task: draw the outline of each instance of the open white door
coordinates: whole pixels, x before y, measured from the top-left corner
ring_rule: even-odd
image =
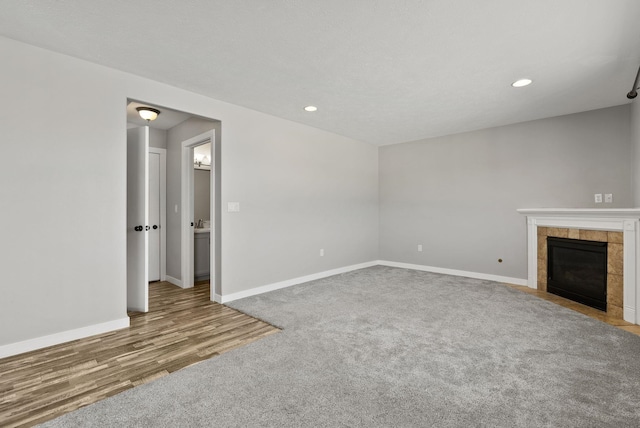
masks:
[[[148,202],[149,127],[127,129],[127,308],[129,311],[148,312],[148,305]]]
[[[164,281],[166,277],[166,230],[165,226],[166,208],[166,150],[158,148],[149,147],[149,189],[148,194],[149,200],[148,223],[151,227],[148,233],[148,280],[151,282],[160,280]]]

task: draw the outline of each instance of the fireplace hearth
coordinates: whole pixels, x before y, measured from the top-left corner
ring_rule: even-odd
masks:
[[[552,293],[606,312],[607,308],[607,242],[551,237],[547,237],[548,266],[547,291]]]

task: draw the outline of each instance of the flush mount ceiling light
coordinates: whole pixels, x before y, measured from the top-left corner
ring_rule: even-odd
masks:
[[[160,113],[161,112],[157,109],[148,107],[137,107],[136,109],[138,112],[141,118],[148,121],[148,122],[152,121],[156,119]]]
[[[317,107],[315,106],[310,105],[305,107],[304,106],[304,110],[308,112],[313,112],[317,111]]]
[[[527,86],[531,84],[532,82],[532,80],[527,78],[522,78],[524,79],[520,79],[512,83],[512,86],[517,88]]]

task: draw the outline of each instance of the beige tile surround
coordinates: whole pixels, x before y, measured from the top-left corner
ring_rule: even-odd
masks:
[[[537,277],[538,290],[547,292],[547,237],[553,237],[588,240],[608,243],[607,248],[607,315],[614,318],[623,319],[623,233],[621,232],[565,228],[541,227],[537,227],[538,243],[538,251],[537,249],[538,267]]]

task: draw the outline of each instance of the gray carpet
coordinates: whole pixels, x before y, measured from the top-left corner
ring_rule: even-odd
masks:
[[[395,268],[377,266],[234,302],[231,306],[284,328],[282,332],[84,408],[42,425],[51,427],[402,427],[640,427],[640,338],[577,313],[496,283]]]

